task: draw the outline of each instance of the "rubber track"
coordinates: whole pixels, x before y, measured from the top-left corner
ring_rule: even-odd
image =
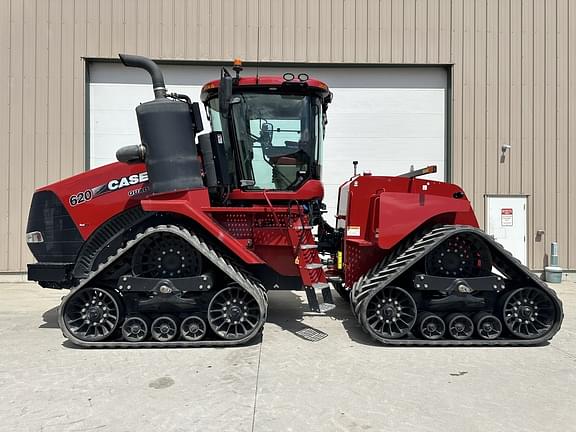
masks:
[[[385,259],[364,275],[353,285],[350,296],[350,300],[353,311],[363,329],[374,339],[384,345],[395,346],[524,346],[537,345],[551,339],[560,328],[563,318],[562,304],[554,291],[515,258],[490,236],[480,229],[468,226],[448,225],[436,228],[427,233],[390,262]],[[556,321],[549,333],[540,338],[530,340],[518,339],[499,339],[493,340],[475,339],[461,340],[449,339],[433,340],[406,338],[398,339],[388,339],[377,336],[370,331],[364,319],[367,304],[375,294],[389,285],[417,262],[428,254],[444,240],[457,234],[471,234],[482,238],[496,254],[492,253],[494,263],[508,273],[521,273],[531,280],[534,284],[549,294],[556,306]]]
[[[147,229],[130,240],[120,248],[95,270],[71,289],[69,294],[63,298],[58,311],[58,319],[59,325],[65,337],[75,344],[83,347],[98,348],[136,348],[149,347],[153,348],[176,347],[187,347],[234,346],[244,344],[259,334],[262,327],[266,320],[268,301],[264,286],[243,270],[230,259],[226,257],[194,234],[183,228],[172,225],[159,225]],[[91,282],[94,278],[146,237],[159,233],[165,233],[177,235],[187,241],[199,252],[234,281],[249,292],[257,301],[260,309],[261,317],[259,325],[247,336],[238,340],[224,340],[176,341],[163,342],[155,341],[132,342],[124,341],[112,341],[88,342],[80,340],[70,333],[64,324],[62,315],[63,307],[74,293]]]

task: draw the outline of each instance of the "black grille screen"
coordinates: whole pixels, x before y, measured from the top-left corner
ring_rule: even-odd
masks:
[[[83,243],[83,240],[76,226],[65,208],[54,193],[50,191],[41,191],[34,194],[28,219],[27,232],[40,231],[44,239],[44,243],[32,243],[28,245],[35,258],[40,262],[73,262],[79,250]]]

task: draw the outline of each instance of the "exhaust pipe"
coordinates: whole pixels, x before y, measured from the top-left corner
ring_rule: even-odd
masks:
[[[156,99],[161,99],[166,97],[166,89],[163,75],[157,64],[151,60],[145,57],[135,55],[123,54],[119,54],[119,58],[125,66],[139,68],[146,70],[149,74],[152,80],[153,88]]]

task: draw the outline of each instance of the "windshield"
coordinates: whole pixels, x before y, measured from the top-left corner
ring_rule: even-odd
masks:
[[[244,186],[251,189],[286,190],[295,188],[303,181],[312,176],[317,176],[322,128],[321,108],[319,98],[307,95],[288,95],[264,93],[245,93],[234,95],[234,102],[231,106],[233,123],[232,137],[237,144],[237,163]],[[220,115],[216,112],[218,99],[209,101],[213,131],[221,129]]]

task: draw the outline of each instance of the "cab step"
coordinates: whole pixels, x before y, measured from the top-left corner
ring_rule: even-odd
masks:
[[[312,286],[305,286],[305,290],[307,297],[309,309],[313,312],[324,313],[329,311],[335,308],[336,306],[334,302],[329,284],[324,282],[313,283]],[[323,302],[319,304],[318,298],[316,292],[317,289],[320,289],[322,294]]]

